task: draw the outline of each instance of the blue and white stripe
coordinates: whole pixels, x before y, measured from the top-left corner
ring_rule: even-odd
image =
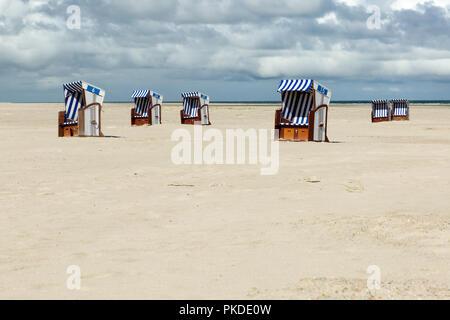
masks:
[[[135,98],[136,111],[135,111],[138,116],[147,117],[148,115],[148,111],[151,106],[151,99],[147,98]]]
[[[194,118],[198,117],[198,113],[200,106],[200,98],[198,97],[188,97],[183,99],[184,108],[184,112],[185,116],[192,117],[190,118]]]
[[[408,109],[409,107],[408,100],[393,100],[391,101],[392,105],[393,116],[407,116],[408,114]]]
[[[387,100],[374,100],[373,102],[372,100],[372,105],[373,117],[376,118],[387,118],[389,113],[389,104]]]
[[[151,90],[135,90],[132,96],[132,98],[144,98],[149,97],[150,91]]]
[[[200,98],[201,94],[200,92],[186,92],[181,94],[182,98],[192,98],[196,97]]]
[[[63,87],[65,91],[66,92],[69,94],[76,93],[80,93],[83,91],[82,82],[83,81],[77,81],[79,82],[74,82],[66,84],[63,84]],[[68,95],[66,93],[65,97]]]
[[[151,106],[150,91],[151,90],[135,90],[132,95],[136,107],[135,110],[136,117],[140,118],[147,117],[148,117],[148,111]]]
[[[314,99],[313,94],[308,93],[299,91],[283,91],[282,94],[283,108],[282,117],[287,120],[291,121],[293,123],[280,123],[286,125],[298,125],[307,126],[309,123],[309,112],[313,109],[314,105]]]
[[[83,102],[83,96],[81,92],[75,92],[75,93],[67,95],[66,94],[65,103],[65,110],[66,108],[65,120],[78,121],[78,109],[82,108]]]
[[[65,111],[66,109],[65,118],[65,123],[78,122],[78,109],[82,107],[83,103],[83,93],[82,82],[82,81],[65,84],[63,84],[65,103]]]
[[[279,92],[287,92],[292,91],[305,92],[309,92],[314,82],[313,80],[307,79],[300,79],[296,80],[282,80],[279,86],[278,91]]]

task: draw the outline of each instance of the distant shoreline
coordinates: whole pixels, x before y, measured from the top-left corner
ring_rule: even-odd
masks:
[[[280,104],[280,101],[211,101],[211,105],[218,104],[223,104],[246,105],[250,104],[253,105],[267,105]],[[423,105],[450,105],[450,100],[409,100],[410,104]],[[348,101],[342,100],[344,101],[332,101],[331,104],[336,105],[343,104],[341,105],[362,104],[369,104],[372,102],[369,100],[360,100]],[[61,101],[49,101],[27,102],[23,102],[19,101],[17,102],[5,101],[1,101],[0,103],[61,103]],[[105,101],[105,103],[116,104],[121,104],[132,103],[132,101]],[[181,103],[181,101],[166,101],[163,103],[172,104]]]

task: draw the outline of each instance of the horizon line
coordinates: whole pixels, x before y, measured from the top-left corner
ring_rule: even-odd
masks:
[[[233,101],[231,100],[227,101],[225,100],[223,101],[213,101],[209,104],[217,104],[230,103],[235,104],[240,103],[251,104],[249,103],[260,104],[278,104],[282,102],[279,100],[240,100],[242,101],[237,100]],[[449,103],[450,105],[450,100],[444,99],[441,100],[437,99],[414,99],[408,101],[411,103]],[[341,100],[331,101],[331,104],[360,103],[370,103],[373,101],[370,99],[359,99],[355,100]],[[0,101],[0,103],[60,103],[64,101],[38,101],[34,102],[26,101]],[[103,103],[134,103],[131,100],[127,101],[107,101],[107,100]],[[178,100],[176,101],[172,101],[164,101],[164,103],[181,103],[183,102]]]

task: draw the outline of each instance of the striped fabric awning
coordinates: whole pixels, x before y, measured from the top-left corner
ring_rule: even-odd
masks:
[[[181,94],[182,98],[189,98],[200,97],[201,93],[199,92],[186,92]]]
[[[69,120],[74,121],[78,121],[78,109],[82,107],[83,101],[83,97],[82,92],[75,92],[73,93],[65,96],[65,106],[66,112],[65,117],[66,121]]]
[[[389,109],[389,104],[387,100],[374,100],[373,102],[372,100],[372,105],[373,117],[376,118],[384,118],[388,117]]]
[[[151,90],[135,90],[132,95],[132,97],[134,100],[136,107],[135,111],[136,115],[136,117],[148,117],[148,111],[151,106],[151,102],[152,102],[150,98]]]
[[[135,98],[135,101],[136,109],[135,111],[138,116],[148,117],[148,111],[151,106],[151,100],[147,98]]]
[[[279,86],[278,91],[279,92],[287,92],[292,91],[305,92],[309,92],[314,82],[313,80],[307,79],[301,79],[297,80],[282,80]]]
[[[132,98],[145,98],[149,96],[150,92],[150,90],[135,90],[132,96]]]
[[[63,86],[64,90],[68,91],[71,94],[77,92],[82,92],[83,90],[83,82],[81,81],[76,81],[78,82],[74,82],[63,84]]]
[[[300,125],[305,126],[309,124],[309,112],[313,109],[314,105],[314,98],[312,94],[306,92],[296,91],[283,91],[282,94],[283,107],[282,116],[283,118],[292,122],[293,123],[280,123],[286,125]]]
[[[207,100],[209,100],[209,96],[206,95],[206,94],[199,92],[185,92],[187,93],[182,93],[181,95],[183,99],[190,98],[199,98]]]
[[[408,111],[409,105],[408,100],[392,100],[392,107],[393,115],[396,116],[406,116],[408,115]]]
[[[65,103],[65,111],[66,109],[65,118],[65,122],[78,122],[78,109],[82,107],[83,101],[83,94],[82,81],[72,82],[74,83],[63,84]]]
[[[188,116],[188,118],[190,117],[194,118],[198,116],[198,111],[200,107],[200,101],[198,97],[193,97],[189,98],[184,98],[183,104],[184,106],[184,114]]]

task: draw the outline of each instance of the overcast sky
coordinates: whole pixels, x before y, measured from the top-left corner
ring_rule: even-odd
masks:
[[[0,101],[62,101],[61,83],[79,80],[87,81],[107,90],[107,101],[129,101],[133,89],[151,89],[163,94],[166,100],[180,100],[181,91],[201,91],[210,95],[213,101],[234,101],[279,100],[276,90],[279,80],[285,78],[306,78],[319,80],[333,91],[333,100],[396,98],[421,99],[450,99],[450,0],[421,1],[401,0],[141,0],[49,0],[0,0]],[[79,6],[81,21],[77,30],[76,11],[67,12],[70,5]],[[381,16],[377,20],[377,7]]]

